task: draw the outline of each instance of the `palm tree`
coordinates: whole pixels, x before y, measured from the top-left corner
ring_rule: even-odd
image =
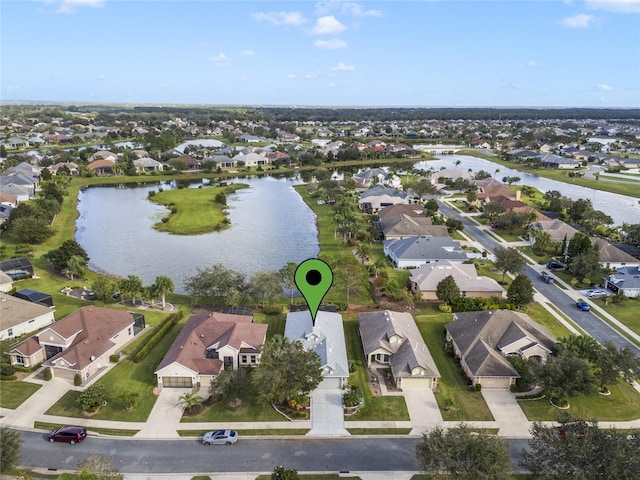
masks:
[[[157,293],[161,295],[162,299],[162,307],[164,311],[166,305],[165,300],[166,294],[173,292],[175,288],[173,282],[169,277],[165,276],[159,276],[155,278],[154,289]]]
[[[500,169],[496,169],[494,174],[494,178],[496,176],[500,173]]]
[[[204,399],[203,397],[195,393],[187,392],[180,396],[177,405],[182,407],[190,413],[192,409],[202,404]]]
[[[370,245],[367,243],[359,243],[356,250],[356,256],[360,258],[364,265],[365,261],[369,255],[370,251]]]

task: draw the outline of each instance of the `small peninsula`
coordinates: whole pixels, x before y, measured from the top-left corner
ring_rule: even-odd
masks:
[[[230,224],[225,211],[227,207],[226,196],[242,188],[248,188],[248,184],[234,183],[223,186],[211,186],[199,188],[184,188],[160,191],[155,193],[150,192],[149,199],[156,203],[167,206],[170,210],[170,214],[154,225],[157,230],[179,235],[198,235],[226,229]]]

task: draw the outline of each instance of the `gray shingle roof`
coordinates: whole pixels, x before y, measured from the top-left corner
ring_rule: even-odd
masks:
[[[459,242],[453,240],[449,237],[440,237],[426,236],[425,235],[401,239],[384,240],[384,246],[400,260],[464,260],[468,257],[461,248]]]

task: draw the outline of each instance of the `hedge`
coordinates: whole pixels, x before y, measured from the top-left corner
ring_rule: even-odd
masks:
[[[162,339],[183,317],[183,312],[179,310],[179,312],[169,315],[136,349],[131,355],[131,360],[137,363],[145,358],[150,352]]]
[[[0,380],[3,381],[13,381],[17,380],[17,376],[15,375],[0,375]]]

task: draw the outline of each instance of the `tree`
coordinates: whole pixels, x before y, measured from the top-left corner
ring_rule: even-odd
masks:
[[[369,255],[370,251],[370,245],[367,243],[359,243],[358,245],[355,253],[358,258],[360,258],[361,262],[364,264]]]
[[[105,386],[101,383],[95,383],[84,390],[77,399],[76,402],[84,411],[90,412],[94,412],[101,406],[106,405],[109,395]]]
[[[525,264],[526,263],[524,258],[515,247],[504,248],[498,245],[494,250],[494,255],[496,259],[494,263],[496,268],[498,268],[503,274],[502,282],[504,283],[506,273],[510,273],[515,274],[521,271]]]
[[[521,308],[533,301],[534,293],[534,288],[530,279],[526,276],[522,274],[518,274],[508,288],[507,295],[508,300],[516,306],[516,308]]]
[[[585,278],[598,278],[601,270],[600,261],[600,247],[595,243],[585,251],[574,255],[570,257],[567,268],[569,272],[573,274],[577,278],[581,280]]]
[[[346,255],[342,255],[334,262],[326,262],[329,264],[333,263],[334,285],[338,283],[344,286],[345,292],[345,305],[348,306],[350,294],[353,290],[358,290],[357,283],[360,277],[360,273],[364,267],[361,265],[353,255],[348,254]]]
[[[480,479],[507,479],[511,478],[512,465],[507,444],[502,438],[484,433],[473,433],[468,426],[463,424],[446,430],[438,427],[424,433],[422,439],[416,447],[417,461],[420,469],[424,471],[430,476],[437,477],[475,480]]]
[[[173,281],[168,276],[160,276],[156,277],[153,287],[154,292],[161,295],[162,305],[163,311],[166,305],[165,298],[166,300],[166,295],[174,291],[175,287]]]
[[[500,203],[494,202],[489,202],[484,205],[483,210],[482,216],[488,219],[492,222],[500,215],[505,214],[505,209]]]
[[[83,277],[86,272],[86,261],[82,256],[78,255],[74,255],[68,260],[67,265],[65,271],[70,276],[70,280],[73,281],[74,275],[79,278]]]
[[[438,211],[439,210],[439,206],[437,200],[433,198],[431,198],[426,202],[425,207],[427,210],[427,212],[429,212],[433,213]]]
[[[567,336],[559,338],[556,347],[559,355],[572,355],[581,358],[590,362],[594,362],[598,356],[601,346],[593,337],[587,335],[571,334]]]
[[[460,297],[460,290],[453,276],[449,275],[439,282],[436,288],[436,295],[438,299],[442,302],[447,305],[453,305]]]
[[[258,392],[258,401],[263,404],[279,404],[293,399],[299,401],[300,397],[306,395],[318,386],[322,378],[320,357],[314,352],[306,350],[300,341],[291,342],[285,337],[276,334],[262,348],[260,363],[252,375],[252,380]]]
[[[293,469],[288,469],[282,466],[276,466],[271,474],[271,480],[297,480],[300,478],[297,470]]]
[[[183,408],[187,413],[191,413],[198,407],[202,404],[204,400],[202,396],[192,392],[183,393],[179,398],[177,405]]]
[[[17,464],[20,458],[20,452],[23,442],[20,432],[4,427],[0,427],[0,472],[6,472],[12,470]]]
[[[293,297],[296,286],[295,279],[295,272],[297,268],[297,263],[293,262],[289,262],[278,271],[278,272],[282,286],[289,291],[290,295],[290,304],[293,304]]]
[[[117,286],[115,282],[104,276],[98,276],[91,285],[91,288],[95,295],[95,298],[106,303],[113,301],[113,296],[117,290]]]
[[[550,400],[559,405],[564,405],[568,397],[572,397],[579,393],[593,393],[595,390],[595,381],[589,364],[584,360],[580,358],[568,355],[561,355],[557,357],[548,358],[546,362],[536,368],[535,375],[538,385],[542,387],[550,396]]]
[[[127,296],[131,296],[133,305],[136,305],[136,298],[141,292],[143,287],[142,280],[138,277],[134,275],[129,275],[128,277],[120,279],[118,282],[118,288],[121,293],[123,298]]]
[[[595,371],[595,376],[599,383],[600,390],[604,392],[607,384],[610,385],[616,382],[622,372],[626,379],[631,380],[640,372],[640,361],[633,351],[628,346],[623,349],[618,349],[611,341],[607,341],[604,345],[598,348],[594,361]]]
[[[193,276],[184,278],[184,286],[188,293],[194,296],[205,297],[210,297],[213,303],[219,301],[229,304],[237,304],[246,288],[245,277],[243,274],[229,269],[222,264],[215,264],[210,267],[201,269],[197,269],[197,274]]]
[[[529,448],[522,451],[523,460],[520,464],[537,478],[577,478],[592,480],[605,478],[618,479],[629,479],[636,478],[640,467],[640,431],[628,432],[599,428],[596,421],[590,422],[564,415],[559,418],[559,427],[548,426],[536,421],[531,428],[532,437],[529,442]]]
[[[551,243],[551,237],[549,233],[543,230],[536,229],[533,234],[534,242],[532,246],[532,250],[537,254],[540,255],[544,254],[549,247]]]
[[[41,215],[30,218],[28,217],[21,217],[12,221],[10,225],[5,228],[14,236],[17,241],[21,243],[38,244],[42,243],[54,234],[54,232],[49,225],[49,222]]]
[[[58,249],[49,251],[46,255],[47,258],[52,265],[58,272],[62,272],[68,265],[70,259],[75,256],[79,256],[84,260],[85,264],[89,261],[89,257],[85,250],[81,247],[79,243],[71,239],[63,242]]]
[[[228,368],[221,371],[212,381],[209,388],[211,399],[215,402],[226,403],[238,397],[246,385],[248,378],[246,369],[242,368],[236,369]]]
[[[118,472],[109,458],[101,454],[91,453],[83,460],[78,463],[77,467],[80,472],[78,476],[78,480],[124,480],[124,476]]]
[[[248,292],[253,301],[260,304],[264,308],[266,304],[272,304],[274,299],[282,297],[281,277],[278,273],[264,270],[255,273],[251,278],[248,284]]]

